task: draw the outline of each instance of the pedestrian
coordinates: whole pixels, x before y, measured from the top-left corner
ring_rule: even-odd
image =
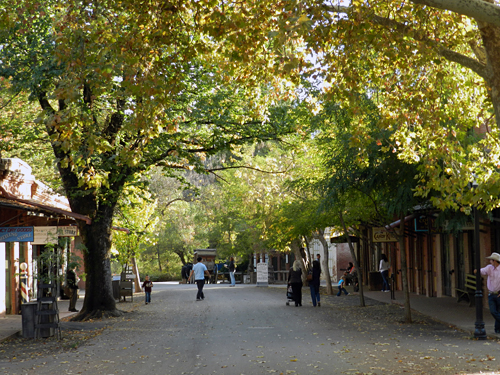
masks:
[[[389,292],[390,290],[389,284],[388,281],[388,277],[390,266],[390,265],[385,254],[381,254],[381,258],[379,266],[379,270],[382,276],[383,282],[383,287],[381,291],[384,292]]]
[[[151,303],[151,293],[152,291],[153,283],[150,279],[148,274],[145,278],[145,280],[142,285],[142,289],[145,293],[145,304]]]
[[[181,271],[181,277],[183,281],[184,284],[184,282],[186,283],[188,282],[189,272],[187,264],[186,264],[182,266]]]
[[[353,263],[351,262],[348,263],[347,273],[350,274],[353,272],[355,272],[355,268]]]
[[[349,262],[346,271],[346,283],[347,285],[352,284],[350,285],[354,284],[354,281],[353,281],[355,273],[355,268],[352,262]]]
[[[338,291],[337,296],[341,296],[341,294],[343,291],[346,296],[349,294],[345,288],[345,274],[344,274],[339,281],[338,285],[339,293]]]
[[[359,290],[359,285],[357,276],[357,272],[353,262],[348,262],[348,267],[346,273],[346,277],[345,279],[346,285],[353,285],[354,287],[354,292],[358,292]]]
[[[485,267],[480,269],[481,275],[488,276],[487,278],[488,300],[490,312],[495,320],[495,333],[500,333],[500,264],[500,254],[495,252],[494,252],[488,257],[485,258],[489,260],[489,264]],[[476,273],[476,269],[474,272]]]
[[[186,266],[187,282],[189,284],[193,283],[192,282],[191,278],[189,276],[191,271],[193,267],[193,264],[190,262],[188,262]]]
[[[66,274],[66,281],[68,288],[69,294],[70,292],[69,299],[70,297],[69,310],[67,311],[74,312],[78,312],[78,310],[76,310],[76,304],[78,296],[78,283],[76,274],[72,268],[68,268]]]
[[[309,284],[311,295],[313,306],[314,307],[318,306],[318,307],[322,306],[320,304],[320,295],[319,291],[320,285],[320,280],[321,268],[320,263],[318,260],[314,260],[316,261],[313,261],[312,270],[312,278],[309,282]]]
[[[302,280],[302,271],[300,265],[300,260],[295,260],[292,267],[289,272],[288,282],[292,288],[293,298],[295,302],[295,306],[302,306],[302,289],[301,291],[303,285]]]
[[[210,276],[206,266],[201,262],[202,257],[197,257],[197,263],[193,265],[190,275],[189,276],[189,280],[194,273],[194,279],[197,286],[198,290],[196,298],[196,301],[204,300],[205,296],[204,297],[203,289],[205,282],[205,276]]]
[[[318,258],[316,259],[319,263],[320,262],[321,265],[321,255],[318,253],[316,257]]]
[[[230,277],[231,282],[229,286],[231,287],[235,287],[235,270],[234,257],[230,257],[229,271]]]

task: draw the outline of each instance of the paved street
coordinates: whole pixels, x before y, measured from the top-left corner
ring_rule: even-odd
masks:
[[[60,353],[45,355],[20,361],[4,353],[0,363],[0,373],[17,374],[237,374],[420,374],[493,373],[500,369],[497,359],[500,348],[496,340],[476,341],[471,339],[470,334],[437,322],[423,315],[414,314],[415,324],[402,324],[403,310],[398,306],[367,299],[367,307],[359,309],[357,296],[323,296],[322,307],[312,308],[308,288],[303,288],[303,307],[287,306],[284,288],[239,285],[230,289],[227,284],[205,286],[206,300],[201,302],[195,301],[196,289],[194,285],[157,284],[153,293],[152,305],[140,305],[121,319],[113,320],[109,327],[77,348]]]

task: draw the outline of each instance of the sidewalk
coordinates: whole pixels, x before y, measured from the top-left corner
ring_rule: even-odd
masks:
[[[457,303],[455,297],[445,297],[433,298],[414,294],[410,294],[410,305],[411,309],[433,318],[437,320],[473,334],[475,330],[476,314],[476,310],[475,306],[469,307],[468,303],[464,302]],[[365,297],[379,301],[389,303],[395,303],[404,307],[404,296],[402,291],[395,292],[395,300],[391,300],[391,293],[386,293],[378,291],[364,291]],[[496,339],[500,339],[500,334],[494,333],[494,319],[490,313],[488,308],[483,308],[483,319],[487,336]]]
[[[8,338],[17,334],[21,334],[22,328],[22,315],[7,315],[0,318],[0,342]],[[60,320],[67,317],[77,314],[76,312],[69,312],[69,300],[58,300],[59,316]],[[77,300],[76,307],[77,311],[81,309],[83,305],[84,295],[84,291],[80,291],[79,295],[79,299]]]

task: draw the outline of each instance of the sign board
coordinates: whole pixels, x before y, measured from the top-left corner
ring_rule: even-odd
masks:
[[[34,240],[30,242],[35,245],[41,245],[49,243],[56,244],[58,243],[57,226],[48,226],[46,227],[42,226],[34,227]]]
[[[257,286],[268,286],[268,264],[263,262],[259,262],[261,263],[257,263]]]
[[[57,229],[57,233],[58,237],[76,237],[79,235],[77,226],[58,226]]]
[[[428,216],[421,216],[413,220],[415,221],[414,222],[415,230],[417,232],[429,232],[429,225],[432,232],[432,233],[436,233],[437,232],[437,228],[435,226],[435,221],[430,219]]]
[[[0,227],[0,242],[32,242],[34,238],[34,227]]]
[[[372,238],[373,242],[396,242],[398,241],[396,237],[391,233],[387,231],[384,227],[376,227],[372,229]]]

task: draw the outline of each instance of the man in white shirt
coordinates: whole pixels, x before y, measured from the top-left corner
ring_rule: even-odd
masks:
[[[197,261],[197,262],[193,267],[189,276],[188,280],[191,279],[192,275],[194,274],[196,283],[198,288],[198,292],[197,294],[196,301],[200,301],[204,299],[203,286],[204,288],[205,280],[205,275],[209,277],[210,275],[208,271],[206,266],[201,262],[202,258],[198,256]]]
[[[487,276],[488,300],[490,312],[495,319],[495,333],[500,333],[500,264],[500,254],[495,252],[494,252],[488,257],[485,258],[490,260],[490,264],[485,267],[480,269],[480,275]]]

